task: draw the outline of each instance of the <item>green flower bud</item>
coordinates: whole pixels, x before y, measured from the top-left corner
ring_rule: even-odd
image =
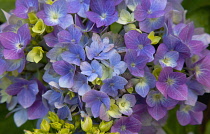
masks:
[[[48,33],[50,33],[55,29],[51,26],[46,26],[46,32]]]
[[[58,122],[53,122],[55,123],[50,123],[51,127],[57,130],[60,130],[62,126],[62,124]]]
[[[52,122],[59,122],[59,118],[56,113],[52,112],[49,112],[49,116],[48,117],[51,121]]]
[[[70,130],[66,128],[62,128],[58,133],[59,134],[71,134]]]
[[[38,20],[38,18],[35,13],[31,12],[29,13],[28,14],[29,22],[32,24],[36,24],[36,23]]]
[[[134,90],[133,87],[129,87],[131,88],[126,89],[128,93],[131,93],[129,94],[133,93]]]
[[[71,129],[69,130],[74,130],[75,128],[73,124],[65,123],[64,127],[65,125],[65,128]]]
[[[156,78],[157,80],[162,69],[161,66],[157,65],[154,67],[154,69],[152,73]]]
[[[27,61],[38,63],[43,57],[44,50],[43,52],[42,47],[33,47],[33,48],[27,55]]]
[[[24,130],[24,133],[27,134],[33,134],[33,133],[27,130]]]
[[[81,120],[81,126],[83,131],[87,132],[91,130],[92,128],[92,119],[90,117],[86,117],[84,121]]]
[[[48,122],[49,121],[47,121],[44,119],[43,118],[41,125],[40,124],[41,130],[42,130],[46,132],[48,132],[50,130],[50,126]]]
[[[45,31],[46,27],[46,26],[43,21],[42,19],[39,19],[32,29],[33,32],[36,33],[41,34]]]
[[[101,131],[105,132],[110,131],[108,130],[112,127],[113,123],[113,120],[112,120],[108,122],[103,121],[100,123],[99,128]]]

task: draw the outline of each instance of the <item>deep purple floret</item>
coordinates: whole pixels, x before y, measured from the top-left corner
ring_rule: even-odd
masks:
[[[107,111],[110,107],[110,100],[109,96],[105,93],[100,91],[92,90],[91,90],[89,91],[83,95],[82,99],[84,103],[85,102],[86,103],[86,107],[92,108],[91,109],[92,113],[94,117],[95,118],[99,116],[100,112],[100,110],[101,106],[105,106]]]
[[[201,124],[203,119],[203,112],[206,108],[206,105],[200,102],[196,102],[195,106],[186,105],[182,104],[180,107],[179,111],[177,111],[176,116],[177,114],[177,118],[179,122],[182,126],[184,126],[188,124],[194,125]]]
[[[142,3],[137,6],[135,11],[134,12],[135,19],[139,21],[140,29],[145,32],[149,32],[148,33],[156,29],[158,29],[162,27],[164,25],[165,17],[164,18],[165,11],[164,11],[166,7],[167,1],[168,0],[161,0],[163,1],[157,0],[143,0],[140,2]]]
[[[183,73],[177,72],[173,72],[173,69],[169,67],[165,67],[160,73],[159,78],[158,76],[158,81],[156,82],[156,86],[159,91],[166,97],[168,96],[172,98],[172,99],[179,100],[185,100],[187,99],[188,91],[186,83],[187,82],[186,75]]]
[[[128,68],[132,75],[140,77],[143,77],[144,75],[144,66],[145,68],[147,61],[148,63],[148,57],[144,55],[141,55],[137,56],[137,52],[134,50],[130,49],[129,51],[128,49],[124,58],[125,61],[128,67]]]
[[[6,60],[7,59],[13,59],[11,60],[19,59],[23,57],[24,57],[24,50],[25,48],[29,43],[31,39],[31,35],[29,29],[28,24],[25,24],[19,28],[17,32],[17,33],[10,32],[6,32],[0,33],[0,40],[2,44],[4,47],[3,54]]]
[[[138,134],[138,132],[139,132],[141,128],[141,124],[140,121],[131,116],[129,117],[122,117],[117,121],[115,123],[112,127],[111,130],[111,132],[119,132],[121,134]]]
[[[156,91],[152,90],[152,92],[151,90],[147,96],[146,101],[148,106],[147,108],[149,113],[155,120],[159,120],[164,117],[167,113],[167,108],[170,108],[175,106],[178,102],[177,100],[174,100],[168,97],[169,98],[165,98],[159,91]]]
[[[90,5],[91,11],[89,11],[86,13],[88,20],[89,18],[92,22],[96,23],[97,27],[105,26],[109,26],[110,25],[118,20],[118,14],[116,10],[115,9],[115,1],[113,0],[91,0]]]
[[[142,55],[144,55],[148,57],[149,58],[149,62],[153,60],[154,59],[153,54],[155,53],[155,49],[154,46],[151,45],[151,42],[149,38],[148,40],[147,34],[143,33],[142,34],[135,30],[132,30],[127,33],[126,33],[124,37],[126,46],[129,49],[133,49],[137,51],[137,56]]]
[[[39,91],[38,87],[37,82],[33,80],[31,81],[30,81],[23,79],[16,79],[15,83],[14,83],[7,88],[6,91],[9,95],[17,95],[19,104],[23,107],[26,108],[30,107],[35,101],[36,99],[36,95],[37,95]]]
[[[14,11],[13,12],[16,16],[21,18],[26,19],[28,18],[28,13],[33,12],[37,12],[38,10],[38,0],[17,0],[16,3],[16,7]]]

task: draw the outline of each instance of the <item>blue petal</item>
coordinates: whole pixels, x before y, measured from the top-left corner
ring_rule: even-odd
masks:
[[[24,89],[19,92],[18,95],[17,94],[19,104],[21,104],[24,108],[28,108],[29,107],[34,103],[36,99],[36,95],[30,90],[24,88]]]
[[[18,127],[19,127],[27,121],[28,117],[26,109],[23,109],[19,111],[14,114],[14,121],[17,126]]]

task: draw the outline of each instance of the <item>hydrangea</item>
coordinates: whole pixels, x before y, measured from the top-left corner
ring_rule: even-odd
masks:
[[[199,101],[198,96],[210,91],[210,52],[207,47],[210,42],[210,35],[206,33],[200,28],[195,28],[193,22],[185,21],[185,12],[181,4],[181,0],[17,0],[15,9],[8,13],[3,11],[7,22],[0,26],[0,102],[6,104],[8,110],[14,113],[14,120],[18,128],[28,120],[38,119],[38,127],[41,121],[40,128],[33,130],[36,132],[25,131],[26,134],[33,133],[77,133],[135,134],[139,133],[146,134],[165,133],[164,125],[174,122],[167,122],[173,112],[177,114],[176,118],[181,126],[201,124],[206,106]]]

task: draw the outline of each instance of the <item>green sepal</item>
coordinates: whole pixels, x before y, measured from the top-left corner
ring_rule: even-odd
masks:
[[[28,53],[26,58],[27,60],[28,61],[37,63],[43,58],[43,54],[44,52],[42,48],[43,47],[33,47],[33,49]]]
[[[44,23],[42,19],[39,19],[36,23],[32,29],[33,32],[38,34],[42,34],[45,30],[46,29],[46,25]]]
[[[51,122],[59,122],[59,118],[56,113],[52,112],[49,112],[48,120],[49,118]]]
[[[90,117],[86,117],[83,122],[81,119],[81,126],[83,131],[87,132],[91,131],[93,125],[92,120]]]
[[[58,130],[60,130],[62,126],[62,124],[58,122],[53,122],[55,123],[50,123],[50,126],[55,129]]]
[[[45,131],[43,132],[48,132],[50,129],[50,125],[48,121],[44,119],[43,119],[40,126],[41,130]]]
[[[99,128],[102,132],[106,132],[109,131],[113,124],[113,120],[112,120],[108,122],[103,121],[100,123]]]
[[[28,14],[28,18],[30,23],[32,24],[36,24],[39,19],[38,18],[35,13],[31,12],[29,13]]]

